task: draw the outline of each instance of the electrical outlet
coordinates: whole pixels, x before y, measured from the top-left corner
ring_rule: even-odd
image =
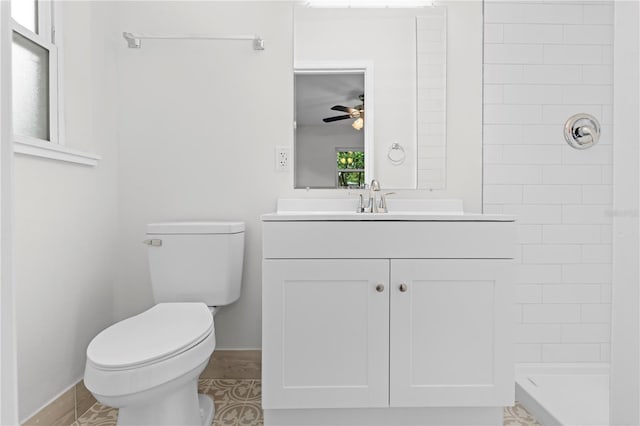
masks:
[[[286,172],[290,170],[290,148],[286,146],[277,146],[275,150],[275,170],[281,172]]]

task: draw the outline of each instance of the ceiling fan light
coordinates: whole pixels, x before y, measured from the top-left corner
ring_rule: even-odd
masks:
[[[358,118],[352,123],[352,127],[357,130],[361,130],[362,129],[364,125],[364,122],[363,118]]]

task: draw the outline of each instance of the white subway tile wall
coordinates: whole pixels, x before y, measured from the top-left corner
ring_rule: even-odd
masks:
[[[419,77],[417,91],[417,108],[420,119],[417,124],[418,143],[417,152],[419,160],[417,173],[418,187],[434,189],[443,188],[446,184],[446,52],[447,21],[446,8],[433,8],[428,16],[420,16],[416,18],[417,31],[416,36],[416,46],[418,53],[416,65]]]
[[[485,3],[484,130],[484,211],[518,215],[518,282],[515,289],[516,303],[516,362],[609,362],[610,343],[612,156],[612,84],[613,2],[524,2],[520,1],[502,2],[491,0]],[[589,150],[574,150],[565,144],[562,127],[569,116],[582,112],[594,114],[601,121],[603,134],[600,144]]]

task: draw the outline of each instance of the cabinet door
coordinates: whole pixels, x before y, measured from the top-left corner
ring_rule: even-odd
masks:
[[[389,280],[389,260],[263,260],[263,407],[269,409],[290,408],[388,407]]]
[[[391,319],[390,384],[390,405],[397,407],[422,406],[501,406],[513,403],[514,392],[512,342],[512,260],[391,260],[390,315]]]

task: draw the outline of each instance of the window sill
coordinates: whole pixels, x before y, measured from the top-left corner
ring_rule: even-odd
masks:
[[[14,153],[19,154],[44,158],[60,161],[90,166],[96,166],[101,158],[101,156],[66,147],[66,146],[48,142],[42,142],[35,140],[14,140]]]

